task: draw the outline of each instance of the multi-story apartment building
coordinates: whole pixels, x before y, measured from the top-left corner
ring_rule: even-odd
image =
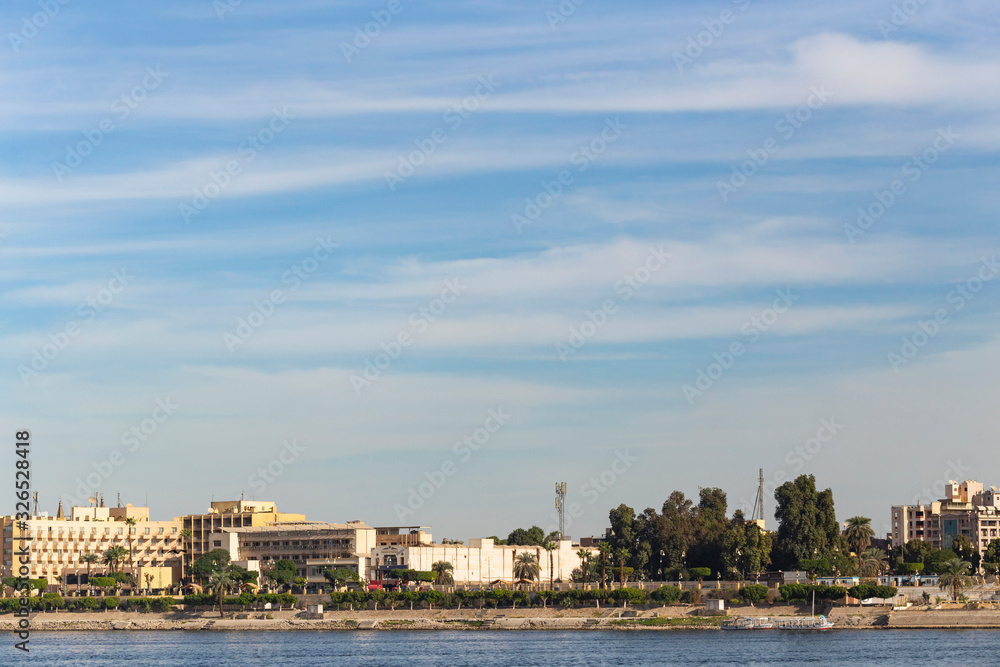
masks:
[[[299,514],[277,512],[275,502],[239,500],[212,502],[208,513],[196,515],[186,515],[182,517],[183,527],[191,533],[184,556],[185,573],[188,571],[198,557],[214,548],[210,542],[210,535],[228,528],[239,528],[265,526],[286,523],[305,522],[305,515]]]
[[[972,480],[966,480],[960,484],[952,480],[945,487],[945,498],[928,504],[893,506],[891,510],[891,542],[894,547],[915,539],[919,539],[929,543],[935,549],[949,548],[957,535],[964,535],[983,552],[991,541],[1000,537],[1000,492],[994,487],[984,491],[983,484]]]
[[[1,560],[4,577],[18,576],[20,558],[14,558],[23,541],[29,551],[27,562],[30,578],[47,578],[52,585],[84,583],[77,576],[88,569],[79,559],[86,552],[102,554],[110,547],[117,545],[131,551],[132,556],[123,563],[124,570],[144,568],[148,571],[157,571],[156,587],[170,586],[179,576],[181,545],[180,535],[181,523],[179,517],[169,521],[150,521],[149,508],[128,506],[110,508],[102,506],[72,507],[69,516],[64,515],[61,501],[56,516],[41,515],[22,521],[12,516],[0,517],[0,532],[3,536]],[[131,527],[124,522],[130,517],[138,523]],[[93,572],[101,572],[106,568],[99,564]]]
[[[496,545],[493,538],[471,539],[468,546],[457,544],[435,544],[412,546],[384,545],[378,546],[372,551],[370,579],[384,579],[392,569],[400,568],[431,572],[434,562],[443,561],[451,563],[453,580],[458,584],[487,585],[497,581],[511,583],[515,580],[513,569],[517,554],[528,553],[537,557],[540,572],[538,582],[547,586],[551,578],[555,582],[571,582],[573,570],[581,568],[581,561],[577,551],[582,548],[568,540],[559,541],[557,549],[551,553],[551,571],[549,552],[538,546]],[[592,547],[583,547],[596,558],[600,551]]]

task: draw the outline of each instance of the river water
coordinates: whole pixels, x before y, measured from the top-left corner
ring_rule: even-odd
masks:
[[[0,645],[0,663],[40,666],[140,665],[144,667],[167,666],[335,665],[340,666],[408,665],[485,665],[506,667],[584,665],[853,665],[905,666],[922,665],[985,665],[995,663],[1000,630],[838,630],[815,634],[772,631],[728,632],[697,630],[656,631],[466,631],[190,632],[179,631],[103,632],[33,632],[30,656],[13,648],[14,636],[8,633],[6,645]]]

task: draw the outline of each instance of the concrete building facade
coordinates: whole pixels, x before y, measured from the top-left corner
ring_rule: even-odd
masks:
[[[109,547],[117,545],[128,550],[131,543],[132,563],[136,569],[153,568],[157,569],[157,583],[170,585],[178,578],[181,561],[181,520],[149,521],[149,507],[72,507],[69,516],[64,515],[61,504],[55,516],[39,515],[22,522],[13,516],[0,517],[0,533],[3,537],[0,557],[4,577],[18,576],[21,557],[15,555],[25,536],[29,552],[26,564],[31,578],[48,579],[50,583],[74,586],[79,582],[78,575],[87,573],[87,566],[79,560],[84,553],[103,554]],[[99,574],[107,571],[103,563],[91,567],[92,573]],[[136,519],[137,525],[131,527],[124,522],[129,518]],[[128,571],[131,563],[126,559],[122,566]]]
[[[210,544],[210,534],[229,528],[252,527],[305,521],[305,515],[278,512],[274,502],[266,501],[251,501],[240,500],[212,502],[208,512],[204,514],[182,516],[183,528],[191,532],[190,540],[186,540],[184,558],[185,573],[188,572],[196,559],[213,548]]]
[[[351,521],[344,524],[299,521],[268,525],[225,528],[209,534],[209,550],[222,548],[229,551],[231,561],[246,561],[256,564],[262,572],[272,568],[278,560],[286,559],[295,563],[299,576],[305,577],[310,583],[324,583],[323,570],[328,568],[347,567],[357,572],[361,578],[365,576],[368,558],[376,545],[376,530],[360,521]]]
[[[994,487],[984,491],[983,484],[972,480],[967,480],[961,483],[951,481],[946,485],[945,498],[928,504],[892,506],[891,511],[891,528],[890,537],[893,546],[898,546],[915,539],[923,540],[936,549],[949,548],[957,535],[965,535],[982,553],[991,541],[1000,538],[1000,492]]]
[[[568,540],[559,541],[557,549],[551,553],[551,571],[549,553],[541,547],[531,546],[497,545],[492,538],[471,539],[468,546],[457,544],[433,544],[413,546],[389,545],[378,546],[372,551],[371,568],[368,578],[372,580],[385,579],[392,569],[400,568],[431,572],[434,562],[443,561],[451,563],[453,580],[459,585],[487,585],[494,582],[514,583],[515,579],[513,572],[516,555],[526,552],[535,555],[538,560],[540,573],[538,583],[547,586],[551,578],[555,583],[570,582],[573,570],[581,568],[581,561],[577,551],[582,548]],[[594,557],[598,557],[598,548],[585,548]]]

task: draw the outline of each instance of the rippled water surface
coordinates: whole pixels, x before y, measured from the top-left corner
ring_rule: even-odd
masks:
[[[736,632],[685,630],[618,632],[590,631],[469,631],[447,632],[432,631],[306,632],[86,632],[32,633],[30,657],[14,649],[12,636],[1,649],[0,664],[63,665],[211,665],[215,667],[255,665],[484,665],[498,666],[625,665],[875,665],[884,666],[995,664],[1000,631],[845,630],[819,634],[799,634],[774,631]]]

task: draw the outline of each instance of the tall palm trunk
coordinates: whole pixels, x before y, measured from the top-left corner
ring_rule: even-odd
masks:
[[[601,580],[600,585],[601,589],[604,589],[606,584],[606,556],[602,551],[601,556]]]
[[[553,557],[553,552],[549,549],[550,573],[550,590],[554,589],[554,580]]]

